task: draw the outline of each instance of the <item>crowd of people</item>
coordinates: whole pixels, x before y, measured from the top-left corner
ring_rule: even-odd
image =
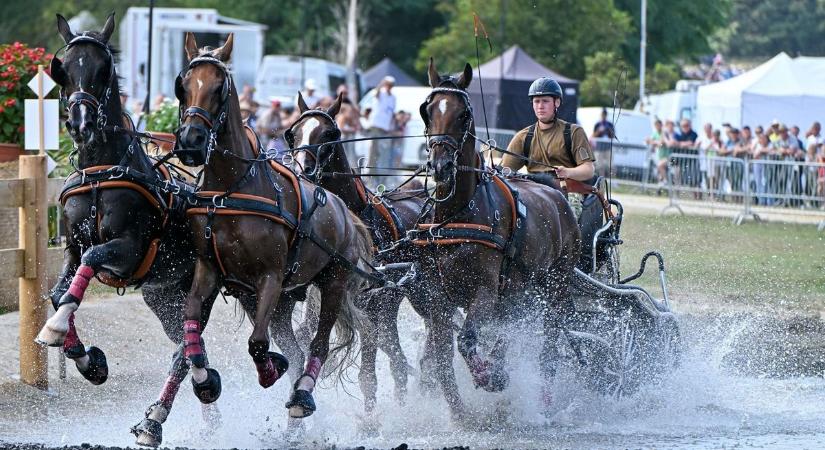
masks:
[[[677,127],[674,121],[655,120],[653,133],[647,141],[656,162],[658,180],[661,186],[670,181],[695,188],[695,196],[700,199],[703,191],[718,195],[731,193],[734,200],[742,200],[734,194],[749,191],[754,193],[756,205],[813,206],[811,202],[802,201],[805,197],[818,198],[816,206],[825,208],[825,167],[812,163],[825,164],[825,147],[821,124],[815,121],[803,135],[797,125],[789,127],[775,120],[767,127],[745,125],[740,129],[724,123],[722,129],[714,129],[711,124],[705,124],[700,134],[694,131],[690,120],[682,118]]]

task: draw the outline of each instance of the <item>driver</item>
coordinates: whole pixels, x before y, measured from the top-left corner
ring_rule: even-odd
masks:
[[[562,89],[558,82],[549,77],[543,77],[534,81],[529,88],[528,93],[537,122],[519,131],[509,143],[507,151],[523,155],[533,160],[527,163],[527,172],[535,175],[527,177],[537,182],[557,187],[556,178],[570,178],[587,183],[593,179],[595,171],[594,165],[595,157],[584,130],[580,126],[564,121],[556,116],[563,99]],[[504,155],[501,165],[515,172],[525,165],[525,161],[513,155]],[[568,193],[568,200],[577,218],[581,215],[583,195],[576,193]]]

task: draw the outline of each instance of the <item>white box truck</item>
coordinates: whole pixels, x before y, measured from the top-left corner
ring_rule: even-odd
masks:
[[[234,41],[231,68],[235,84],[239,91],[245,84],[253,85],[263,54],[265,25],[230,18],[219,15],[216,9],[198,8],[154,8],[153,26],[150,103],[159,93],[170,98],[174,98],[174,79],[187,63],[184,45],[185,32],[194,32],[199,46],[221,46],[229,33],[234,33]],[[149,20],[149,7],[130,7],[119,25],[119,44],[121,51],[118,73],[123,79],[121,86],[123,91],[130,96],[130,101],[146,99],[146,78],[148,74]]]

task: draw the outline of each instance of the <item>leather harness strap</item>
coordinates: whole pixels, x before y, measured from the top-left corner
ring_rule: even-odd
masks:
[[[404,232],[403,225],[395,212],[393,208],[388,208],[384,198],[377,196],[365,187],[361,178],[355,178],[356,190],[360,198],[367,206],[361,213],[360,216],[362,219],[366,219],[366,215],[372,210],[376,211],[384,220],[391,232],[393,241],[399,240]]]

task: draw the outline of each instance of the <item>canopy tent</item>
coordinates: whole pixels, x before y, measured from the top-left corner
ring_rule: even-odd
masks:
[[[396,81],[395,86],[422,86],[419,82],[399,68],[390,58],[386,57],[362,74],[363,85],[367,91],[377,86],[385,76],[393,76]]]
[[[488,126],[492,128],[518,130],[534,122],[535,116],[527,96],[529,86],[535,79],[545,76],[551,77],[560,83],[564,93],[564,99],[559,110],[559,118],[576,123],[576,110],[578,106],[578,98],[579,82],[559,74],[539,63],[518,46],[512,46],[499,56],[481,65],[480,69],[483,85],[477,80],[478,71],[474,69],[474,79],[468,88],[475,115],[477,126],[482,128],[485,124],[483,112],[481,91],[482,87],[484,92],[484,102],[487,112]]]
[[[825,58],[801,57],[793,59],[783,52],[759,66],[743,74],[724,81],[699,87],[697,95],[697,123],[710,123],[717,127],[726,122],[738,128],[747,124],[753,127],[758,125],[767,126],[775,119],[789,126],[796,125],[803,129],[807,128],[813,121],[822,119],[820,115],[825,111]]]

